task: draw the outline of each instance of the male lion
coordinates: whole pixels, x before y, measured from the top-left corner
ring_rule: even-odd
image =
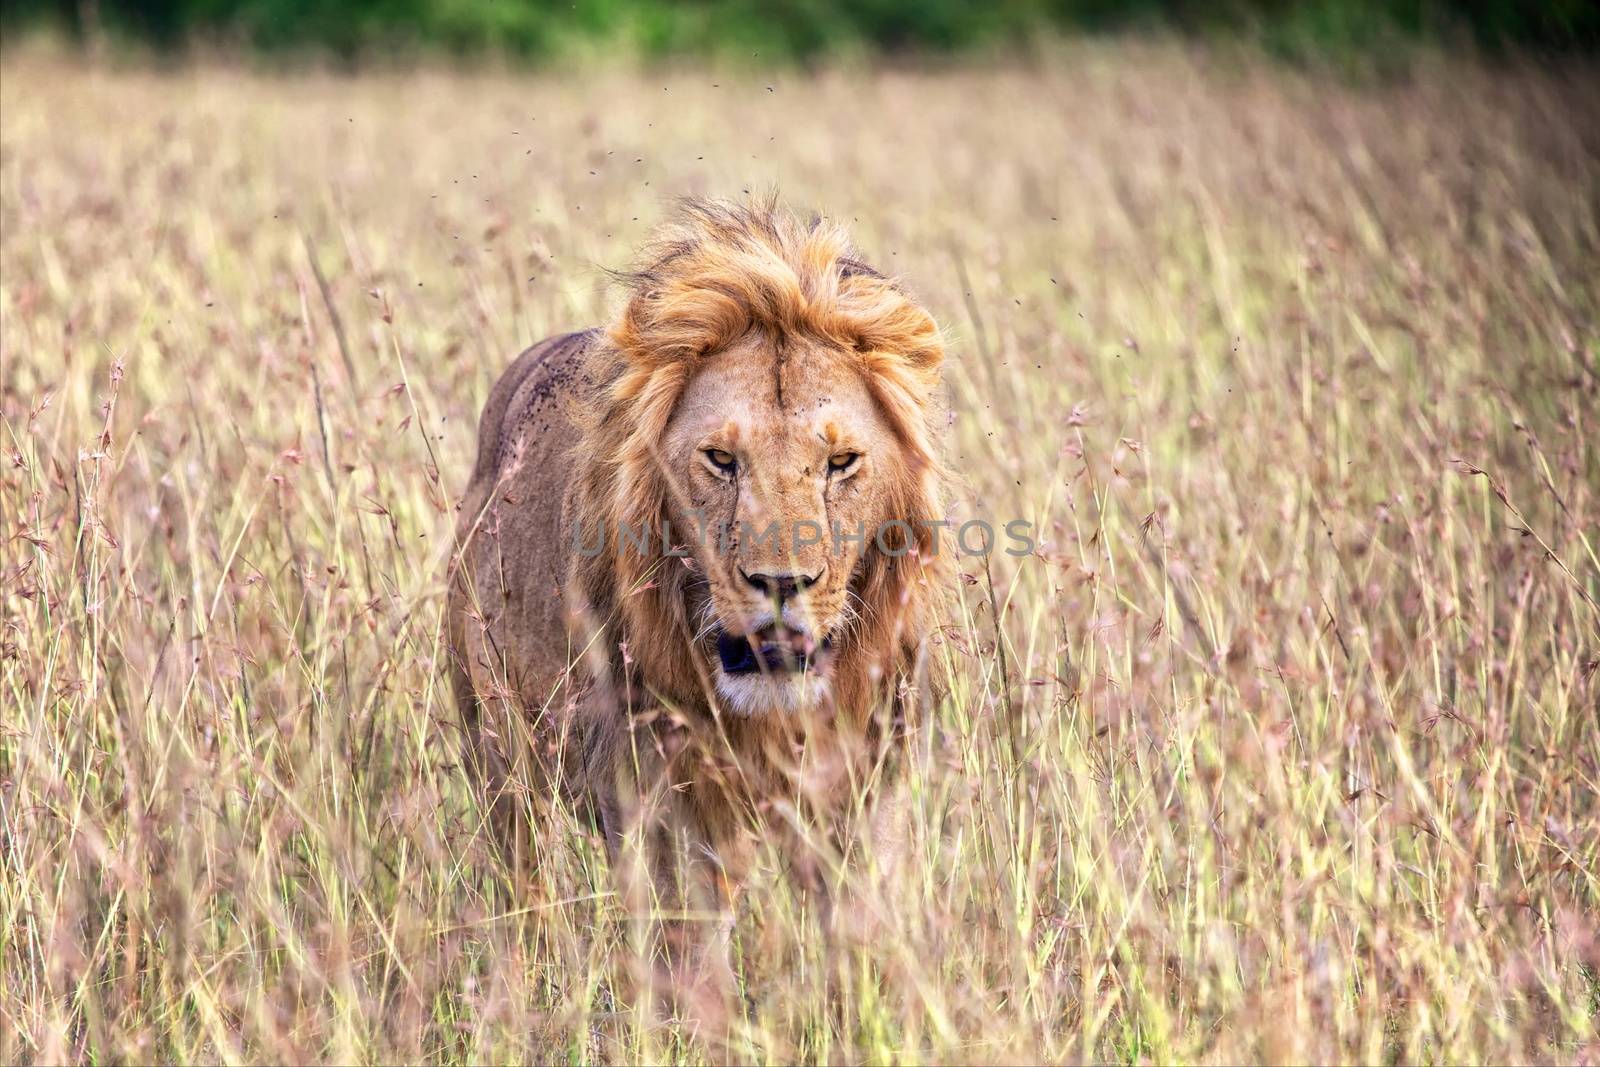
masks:
[[[671,908],[727,915],[728,896],[748,870],[757,833],[776,834],[804,884],[819,881],[818,851],[883,774],[916,696],[915,673],[943,577],[938,542],[941,471],[935,446],[942,343],[933,319],[896,284],[860,262],[837,225],[801,223],[767,203],[691,202],[626,281],[627,301],[611,327],[550,338],[525,351],[495,385],[481,420],[477,460],[460,514],[449,614],[454,686],[497,824],[521,867],[530,862],[528,824],[542,796],[559,796],[592,815],[615,859],[627,839],[639,843],[650,888]],[[692,952],[705,939],[679,936],[690,963],[716,954]]]

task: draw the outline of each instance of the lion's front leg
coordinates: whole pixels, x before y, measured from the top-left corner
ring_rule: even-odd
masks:
[[[726,1045],[736,999],[736,982],[730,960],[733,919],[733,887],[742,879],[743,865],[732,855],[715,819],[707,819],[692,791],[662,751],[628,754],[625,767],[602,776],[609,785],[597,799],[597,808],[632,929],[636,983],[649,1010],[679,1019],[714,1049]]]
[[[676,812],[651,830],[656,839],[650,860],[654,868],[651,937],[659,939],[653,947],[653,975],[657,983],[657,1000],[713,1046],[725,1045],[737,994],[737,983],[731,964],[733,913],[729,874],[711,839],[689,813]]]

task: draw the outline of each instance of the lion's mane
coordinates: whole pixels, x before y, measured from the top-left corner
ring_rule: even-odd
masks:
[[[695,201],[685,203],[676,223],[646,252],[638,268],[621,276],[628,292],[622,311],[590,354],[589,374],[599,387],[596,407],[580,415],[577,482],[567,513],[586,529],[659,528],[675,488],[657,445],[699,361],[755,329],[768,334],[781,354],[782,338],[806,334],[829,343],[854,364],[905,450],[884,520],[901,519],[912,526],[911,543],[868,548],[854,579],[861,617],[837,651],[833,687],[835,706],[865,729],[872,711],[898,702],[894,687],[907,683],[935,614],[945,562],[937,548],[937,531],[918,520],[941,518],[943,470],[936,445],[943,412],[938,398],[943,344],[934,319],[895,282],[862,263],[839,226],[823,220],[804,223],[767,202]],[[626,704],[638,706],[647,693],[681,707],[714,707],[701,656],[690,654],[693,632],[686,611],[685,585],[691,572],[671,558],[623,550],[608,536],[599,554],[575,561],[581,611],[603,628],[605,642],[591,650],[591,665],[608,673]]]

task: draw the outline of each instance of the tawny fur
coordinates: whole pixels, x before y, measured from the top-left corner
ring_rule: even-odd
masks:
[[[798,822],[835,817],[880,774],[905,723],[921,646],[933,623],[946,565],[926,520],[942,517],[938,395],[942,345],[934,321],[901,287],[860,263],[841,229],[827,222],[804,224],[767,203],[692,202],[625,279],[626,301],[610,329],[553,337],[526,351],[496,384],[482,418],[477,462],[460,511],[448,622],[455,688],[497,824],[515,850],[526,848],[528,814],[557,796],[592,813],[613,846],[647,812],[680,841],[675,857],[652,856],[657,879],[682,886],[685,873],[674,862],[708,867],[719,892],[742,878],[755,832],[797,833]],[[697,542],[688,561],[622,546],[610,535],[592,558],[575,551],[572,530],[685,527],[689,512],[710,507],[734,516],[911,522],[910,532],[809,564],[823,575],[802,608],[836,629],[827,684],[777,692],[752,679],[718,681],[706,628],[719,620],[731,626],[760,609],[738,577],[742,569],[799,565],[814,548],[740,544],[726,557]],[[695,444],[705,432],[748,454],[750,473],[731,486],[700,466]],[[872,441],[863,476],[845,483],[806,449],[840,447],[834,441]],[[732,408],[724,426],[710,416]]]

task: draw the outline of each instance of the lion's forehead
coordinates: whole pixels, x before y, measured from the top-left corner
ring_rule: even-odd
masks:
[[[699,434],[720,431],[738,446],[807,457],[844,444],[859,444],[882,430],[882,421],[861,378],[838,353],[794,348],[782,354],[765,346],[748,345],[711,356],[685,389],[675,421]]]

